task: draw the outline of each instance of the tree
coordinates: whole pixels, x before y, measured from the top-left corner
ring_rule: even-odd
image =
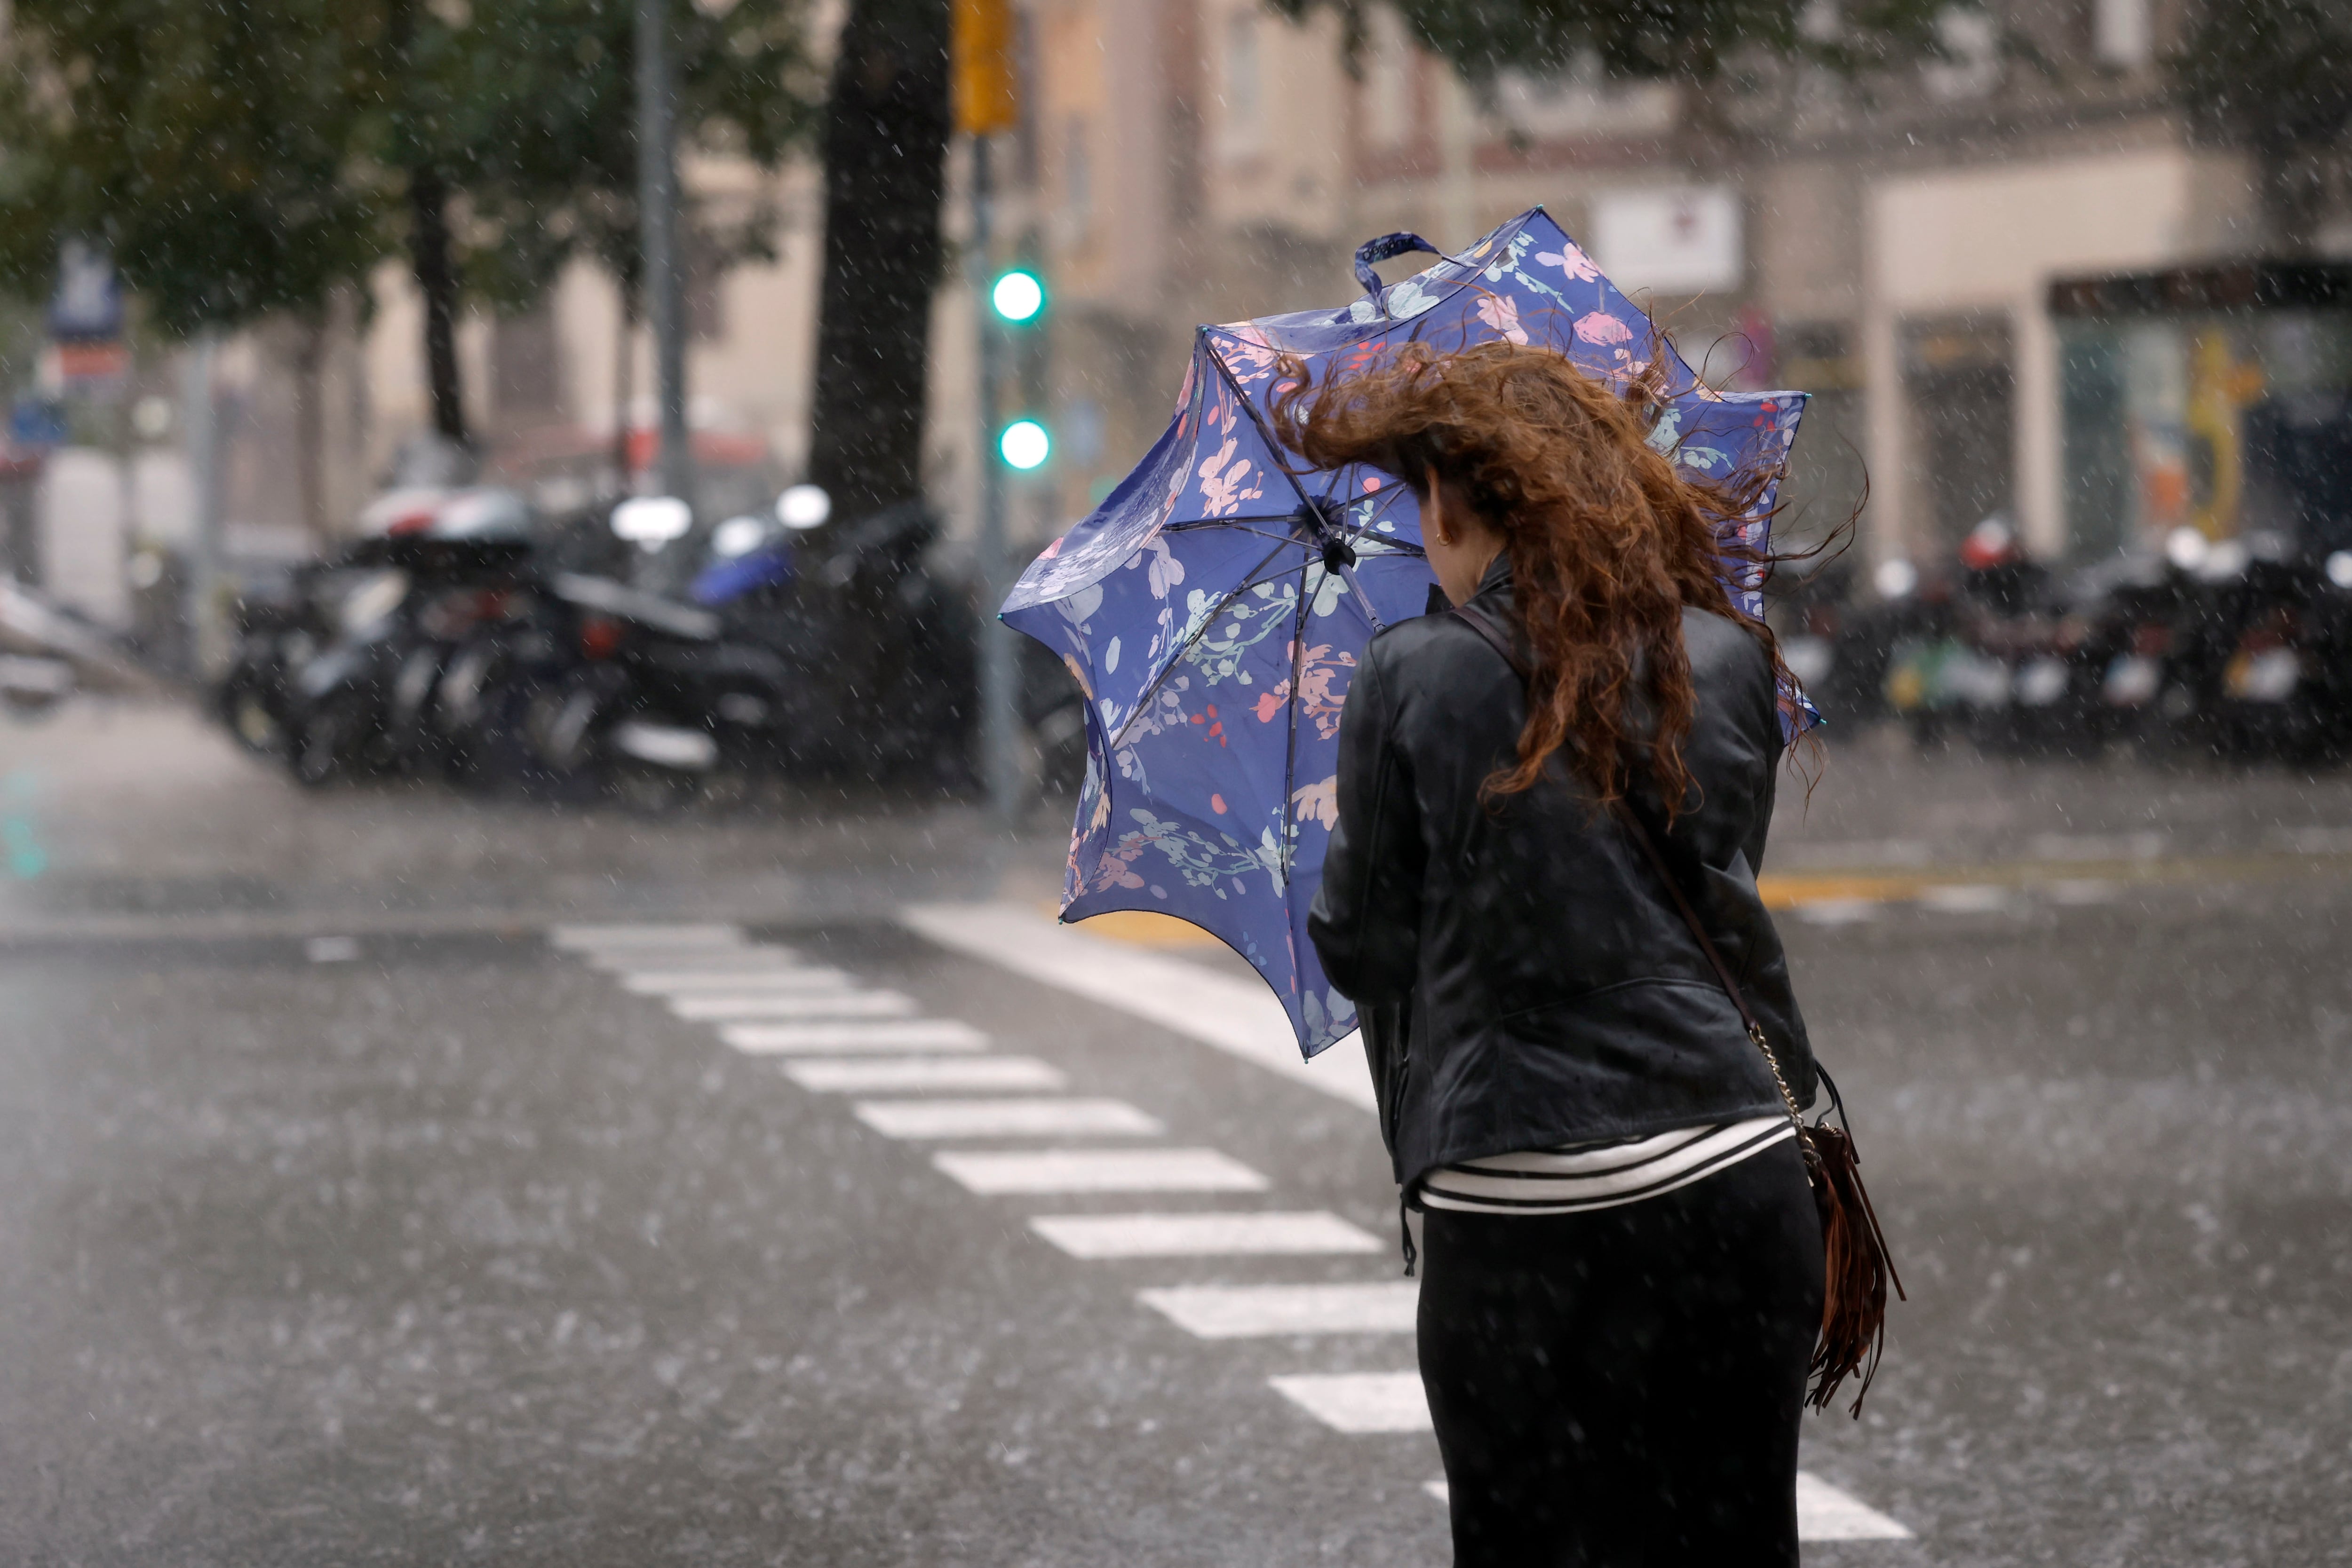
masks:
[[[585,251],[630,277],[635,251],[634,0],[16,0],[0,118],[0,281],[36,297],[45,291],[62,237],[101,239],[161,325],[175,332],[240,326],[274,310],[318,318],[337,286],[362,286],[380,260],[404,249],[425,302],[425,347],[435,428],[454,444],[469,442],[455,329],[468,300],[519,309],[537,298],[569,256]],[[774,165],[814,120],[802,0],[740,0],[725,8],[669,0],[680,57],[682,141]],[[718,241],[727,255],[755,253],[767,244],[773,215],[752,213]]]
[[[380,218],[387,191],[351,153],[360,111],[352,89],[366,73],[366,47],[338,10],[318,0],[247,0],[247,4],[186,5],[173,0],[16,0],[0,110],[0,281],[28,298],[45,293],[64,240],[101,243],[156,326],[176,336],[286,314],[298,322],[297,409],[306,433],[317,430],[319,350],[333,291],[359,281],[388,246]],[[299,485],[305,524],[320,527],[324,486],[316,440],[300,443]]]
[[[352,147],[359,110],[351,89],[366,73],[365,48],[330,0],[263,0],[190,5],[176,0],[16,0],[0,115],[0,280],[36,298],[46,291],[63,237],[101,241],[159,325],[173,333],[241,325],[270,311],[320,312],[335,287],[358,277],[384,253],[382,184],[353,167]]]
[[[2352,6],[2326,0],[2203,0],[2191,12],[2182,49],[2168,62],[2180,99],[2209,130],[2248,149],[2256,162],[2264,212],[2273,243],[2293,254],[2311,248],[2326,192],[2329,163],[2352,112]]]
[[[1695,133],[1694,153],[1727,129],[1724,107],[1715,90],[1743,61],[1805,60],[1850,75],[1891,62],[1941,53],[1938,17],[1955,8],[1949,0],[1391,0],[1409,28],[1474,85],[1487,85],[1502,70],[1559,71],[1590,60],[1619,78],[1678,80],[1695,91],[1686,123]],[[1351,53],[1364,36],[1365,0],[1271,0],[1276,9],[1296,18],[1324,7],[1341,15]]]
[[[810,479],[834,497],[835,517],[850,520],[922,494],[921,456],[930,311],[946,257],[940,225],[946,149],[950,132],[948,0],[850,0],[833,69],[823,137],[825,237],[814,382]]]
[[[385,162],[408,172],[411,256],[425,310],[436,428],[452,441],[467,439],[454,348],[454,321],[465,298],[515,309],[535,301],[568,258],[583,253],[603,260],[633,299],[638,275],[634,0],[477,0],[470,7],[419,6],[417,0],[393,0],[383,133]],[[803,0],[738,0],[728,7],[666,0],[680,87],[677,120],[682,145],[735,153],[771,169],[804,138],[814,118]],[[725,227],[704,217],[703,251],[724,261],[770,254],[775,214],[756,208]]]

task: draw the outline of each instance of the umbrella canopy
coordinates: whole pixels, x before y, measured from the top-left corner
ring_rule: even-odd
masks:
[[[1346,372],[1409,340],[1447,350],[1499,339],[1555,348],[1589,373],[1621,383],[1646,371],[1652,352],[1667,357],[1652,444],[1707,478],[1779,473],[1803,408],[1803,393],[1724,394],[1709,390],[1539,207],[1416,276],[1384,288],[1370,264],[1411,249],[1435,250],[1413,235],[1384,235],[1357,253],[1366,296],[1349,307],[1201,328],[1173,420],[1158,443],[1094,513],[1053,543],[1023,574],[1001,617],[1061,653],[1088,697],[1088,766],[1078,805],[1061,911],[1067,921],[1127,908],[1162,911],[1202,927],[1239,952],[1273,988],[1310,1057],[1354,1028],[1354,1005],[1328,986],[1305,930],[1336,811],[1337,736],[1351,676],[1369,641],[1381,628],[1423,612],[1434,580],[1422,551],[1416,502],[1399,478],[1365,466],[1308,471],[1273,438],[1269,413],[1278,354],[1297,354],[1316,378]],[[1763,548],[1772,498],[1768,486],[1736,528],[1748,545]],[[1760,615],[1759,582],[1726,571],[1743,606]],[[1792,727],[1804,721],[1801,696],[1790,693],[1783,708]]]

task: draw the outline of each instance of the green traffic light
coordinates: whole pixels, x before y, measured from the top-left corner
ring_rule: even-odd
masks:
[[[1003,274],[995,281],[991,291],[991,301],[997,314],[1005,321],[1015,324],[1028,323],[1043,312],[1045,301],[1044,285],[1035,273],[1016,267]]]
[[[1034,420],[1023,419],[1007,425],[1000,434],[999,454],[1009,466],[1024,472],[1037,468],[1046,461],[1051,450],[1050,435],[1043,424]]]

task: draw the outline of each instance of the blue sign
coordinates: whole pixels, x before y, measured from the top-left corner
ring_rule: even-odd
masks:
[[[119,281],[107,251],[78,239],[68,239],[60,245],[55,287],[47,314],[50,337],[60,342],[110,341],[121,336],[124,315],[123,299]]]
[[[63,444],[68,440],[68,431],[62,404],[53,400],[27,397],[19,400],[10,411],[8,430],[10,441],[16,445],[36,447]]]

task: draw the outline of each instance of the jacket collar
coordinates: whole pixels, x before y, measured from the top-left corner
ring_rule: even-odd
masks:
[[[1507,554],[1498,554],[1474,591],[1472,603],[1480,603],[1490,612],[1507,615],[1512,609],[1510,564]],[[1424,615],[1444,615],[1453,606],[1443,588],[1432,580],[1423,611]]]
[[[1510,560],[1507,550],[1497,554],[1481,579],[1473,597],[1473,602],[1482,602],[1489,606],[1499,605],[1507,608],[1511,601],[1512,572]]]

